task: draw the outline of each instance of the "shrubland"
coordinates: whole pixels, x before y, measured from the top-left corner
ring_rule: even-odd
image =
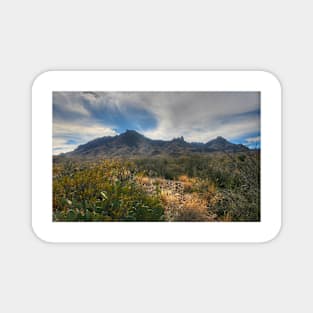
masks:
[[[231,153],[227,152],[212,153],[204,155],[187,155],[176,157],[163,156],[144,158],[122,159],[103,159],[87,160],[71,158],[54,158],[53,167],[53,221],[209,221],[260,221],[260,151],[254,151]]]

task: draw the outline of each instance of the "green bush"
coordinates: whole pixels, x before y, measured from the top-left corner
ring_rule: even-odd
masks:
[[[71,164],[68,163],[55,165],[54,171],[53,188],[53,221],[155,221],[163,220],[164,210],[160,201],[157,197],[148,194],[131,179],[132,173],[119,162],[115,161],[105,161],[99,164],[92,163],[87,165]]]

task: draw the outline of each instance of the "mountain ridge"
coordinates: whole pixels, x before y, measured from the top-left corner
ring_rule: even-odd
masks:
[[[169,140],[156,140],[148,138],[134,130],[126,130],[125,132],[115,136],[106,136],[97,138],[79,146],[74,150],[63,155],[67,156],[80,157],[103,157],[105,158],[118,157],[154,156],[163,155],[175,156],[196,153],[208,153],[220,151],[229,152],[249,151],[249,148],[241,144],[236,144],[232,143],[220,136],[205,143],[186,142],[183,136]]]

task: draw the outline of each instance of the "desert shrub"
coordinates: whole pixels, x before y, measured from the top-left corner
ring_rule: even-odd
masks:
[[[198,155],[194,154],[189,156],[140,158],[131,160],[101,160],[93,161],[75,160],[67,158],[57,158],[53,164],[53,220],[58,221],[158,221],[167,220],[184,220],[207,220],[207,214],[214,216],[220,221],[259,221],[261,216],[260,207],[260,158],[258,150],[238,153],[211,153],[207,155]],[[183,207],[173,194],[162,193],[163,184],[172,180],[184,187],[179,192],[185,195],[192,195],[193,202],[186,202]],[[169,209],[174,214],[168,215],[163,210]],[[201,198],[200,202],[194,201]]]
[[[106,161],[99,163],[86,163],[80,164],[72,163],[59,164],[54,166],[53,191],[53,220],[58,221],[141,221],[149,220],[158,221],[163,220],[164,211],[160,199],[155,195],[148,194],[134,181],[132,172],[119,161]]]
[[[204,221],[207,219],[206,215],[202,212],[198,210],[194,209],[187,209],[183,208],[185,209],[180,210],[176,217],[175,216],[175,221],[184,221],[189,222]]]
[[[207,208],[207,204],[205,200],[205,199],[200,198],[197,193],[193,193],[193,194],[186,195],[186,197],[182,207],[177,211],[177,214],[175,218],[175,221],[204,221],[208,220]]]
[[[178,178],[179,181],[182,182],[184,190],[184,192],[188,193],[196,191],[198,187],[197,182],[198,181],[194,178],[191,178],[186,175],[180,175]]]
[[[162,203],[164,203],[164,205],[176,207],[179,206],[179,201],[177,197],[173,194],[171,193],[167,193],[161,192],[160,198],[161,198]]]
[[[252,202],[244,195],[230,191],[224,190],[223,191],[219,191],[214,194],[208,194],[208,210],[213,213],[217,215],[217,220],[224,221],[256,221],[260,220],[259,204],[255,198]]]

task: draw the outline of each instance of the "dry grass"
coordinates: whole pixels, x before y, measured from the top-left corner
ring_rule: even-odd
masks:
[[[179,176],[178,180],[182,182],[189,182],[190,179],[189,178],[187,175],[183,175]]]
[[[209,182],[208,185],[208,192],[210,193],[214,193],[212,194],[216,193],[217,189],[216,184],[213,182]]]
[[[231,222],[233,220],[233,216],[232,216],[231,212],[227,212],[221,219],[221,221],[226,222]]]
[[[138,183],[143,185],[144,184],[148,185],[149,184],[151,183],[151,179],[149,177],[145,176],[137,176],[136,179]]]
[[[186,175],[182,175],[180,176],[179,176],[178,180],[183,183],[184,191],[188,193],[188,192],[192,192],[194,188],[197,181],[195,178],[191,178]]]
[[[181,192],[175,189],[171,185],[167,185],[167,181],[160,178],[151,178],[141,175],[136,177],[136,181],[140,184],[145,186],[145,191],[150,185],[153,186],[157,185],[162,187],[159,194],[161,202],[163,203],[167,220],[176,221],[211,221],[216,219],[216,215],[211,210],[220,199],[220,195],[215,184],[211,182],[202,186],[208,191],[201,195],[194,189],[199,187],[199,181],[195,178],[191,178],[186,175],[180,176],[178,182],[182,183],[183,189]],[[230,219],[232,217],[228,215],[224,217],[225,221]]]
[[[178,206],[179,202],[179,200],[173,193],[166,191],[162,191],[161,194],[161,201],[166,205],[174,206]]]
[[[154,179],[154,184],[159,185],[161,185],[164,181],[164,179],[160,178],[158,178],[158,177]]]
[[[196,193],[191,193],[193,194],[188,194],[185,196],[184,207],[187,209],[195,209],[199,210],[206,211],[206,203],[205,199],[200,198]]]
[[[205,199],[200,198],[197,194],[193,193],[194,194],[187,194],[185,197],[182,208],[180,209],[176,218],[177,221],[204,221],[208,220],[207,207],[207,205]]]

